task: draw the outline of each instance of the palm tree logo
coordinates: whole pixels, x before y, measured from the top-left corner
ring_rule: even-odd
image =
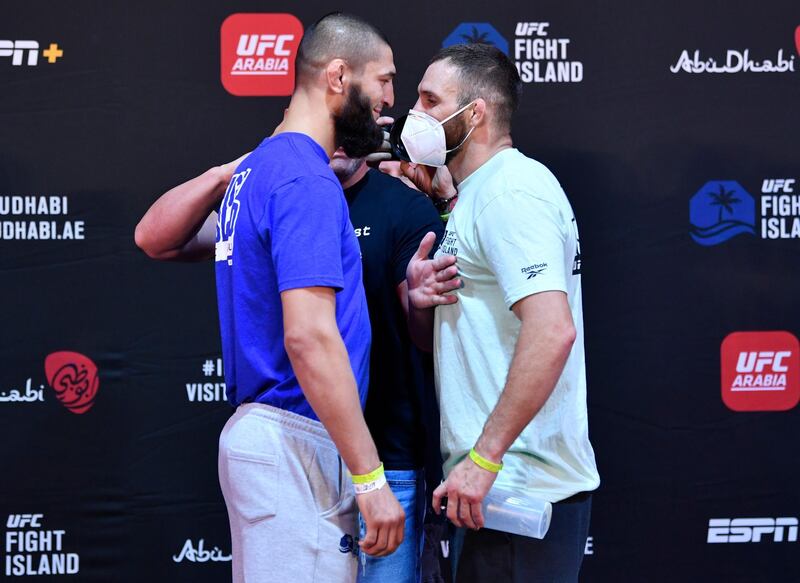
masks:
[[[731,215],[733,215],[734,211],[733,205],[741,203],[743,201],[735,196],[735,191],[726,189],[724,185],[720,183],[718,192],[711,192],[707,193],[712,199],[711,206],[719,206],[718,223],[721,223],[723,219],[723,212],[726,211]]]
[[[689,215],[691,228],[690,235],[695,242],[705,246],[716,245],[740,234],[755,235],[755,200],[738,182],[731,180],[716,180],[708,182],[700,188],[690,200]]]
[[[488,32],[485,31],[483,32],[478,31],[477,27],[473,25],[471,28],[471,34],[460,34],[461,38],[464,39],[465,43],[472,44],[478,43],[491,44],[491,42],[488,37]]]

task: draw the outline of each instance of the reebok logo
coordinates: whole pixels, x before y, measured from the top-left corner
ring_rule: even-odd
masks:
[[[530,266],[521,269],[521,273],[526,274],[528,280],[532,279],[541,274],[547,269],[548,265],[545,261],[544,263],[536,263]]]

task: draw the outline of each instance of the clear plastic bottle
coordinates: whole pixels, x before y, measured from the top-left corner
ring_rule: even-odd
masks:
[[[493,487],[484,499],[482,506],[486,528],[539,539],[543,539],[549,528],[552,512],[552,507],[551,503],[525,493],[513,492],[497,487]]]

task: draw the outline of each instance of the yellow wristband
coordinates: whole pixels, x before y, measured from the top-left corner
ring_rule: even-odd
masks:
[[[383,463],[379,463],[381,464],[374,470],[366,474],[358,475],[352,475],[352,482],[355,484],[362,484],[375,481],[380,477],[384,475],[384,467]]]
[[[494,473],[498,473],[503,467],[503,463],[495,463],[483,457],[479,454],[472,448],[469,453],[469,457],[475,464],[484,469],[490,472]]]

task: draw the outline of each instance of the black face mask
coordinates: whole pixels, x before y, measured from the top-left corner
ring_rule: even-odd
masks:
[[[362,158],[376,151],[383,144],[383,131],[373,118],[370,102],[362,94],[359,85],[353,85],[347,97],[340,113],[334,117],[335,137],[337,147],[342,147],[349,158]]]

